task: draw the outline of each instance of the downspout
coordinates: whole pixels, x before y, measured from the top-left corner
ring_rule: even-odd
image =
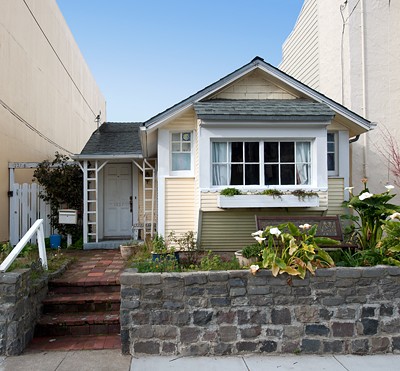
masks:
[[[367,86],[366,73],[366,52],[365,21],[364,4],[364,0],[360,0],[361,22],[361,54],[362,76],[362,92],[363,102],[362,100],[363,107],[362,109],[364,118],[368,118],[367,115],[368,114],[367,109],[367,89],[366,84]],[[363,177],[367,179],[369,174],[368,163],[368,159],[369,139],[368,132],[363,137]]]
[[[352,138],[349,140],[349,144],[353,143],[358,141],[360,137],[360,135],[356,135],[356,136]]]

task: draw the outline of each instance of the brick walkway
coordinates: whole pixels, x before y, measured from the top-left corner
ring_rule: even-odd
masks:
[[[119,324],[119,304],[120,297],[119,292],[115,293],[107,292],[107,289],[115,285],[119,285],[119,278],[121,273],[124,269],[126,263],[122,258],[119,250],[89,250],[83,251],[64,252],[75,257],[76,261],[72,263],[66,272],[60,277],[51,281],[52,287],[63,290],[53,299],[50,295],[45,301],[50,302],[54,299],[63,305],[68,302],[71,304],[71,295],[78,294],[77,296],[82,296],[82,300],[79,299],[79,305],[82,301],[86,301],[86,306],[95,306],[102,305],[101,298],[118,296],[118,303],[109,304],[107,306],[116,305],[118,308],[111,307],[111,310],[118,310],[109,314],[115,313],[118,317]],[[121,345],[120,334],[82,334],[62,336],[47,336],[35,337],[29,345],[26,351],[66,350],[88,350],[111,349],[120,349]],[[70,309],[61,314],[51,313],[42,316],[55,318],[62,316],[65,323],[77,321],[77,313]],[[86,324],[91,323],[95,313],[85,313],[82,319]],[[85,290],[89,287],[97,293],[92,294],[85,294]],[[73,305],[77,303],[75,298]],[[81,331],[85,327],[80,327]]]

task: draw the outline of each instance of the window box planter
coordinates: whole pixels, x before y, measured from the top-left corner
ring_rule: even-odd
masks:
[[[290,207],[319,207],[319,196],[307,196],[303,198],[293,195],[287,194],[279,196],[261,195],[244,195],[226,196],[218,195],[217,204],[219,208],[267,208]]]

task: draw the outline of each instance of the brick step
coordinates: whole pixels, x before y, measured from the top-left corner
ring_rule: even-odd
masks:
[[[51,291],[43,301],[43,313],[59,313],[82,312],[96,312],[115,311],[119,311],[120,307],[120,293],[118,292],[85,293],[71,294],[56,294]]]
[[[120,292],[120,283],[110,282],[105,284],[97,282],[75,282],[53,281],[49,281],[49,293],[68,294],[93,293],[103,293]]]
[[[41,317],[36,325],[35,332],[35,336],[54,336],[77,335],[88,335],[111,334],[116,334],[120,332],[119,311],[111,311],[107,312],[90,312],[68,313],[55,313],[45,314]]]

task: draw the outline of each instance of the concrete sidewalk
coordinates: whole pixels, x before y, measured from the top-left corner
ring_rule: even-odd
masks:
[[[214,371],[254,371],[277,370],[281,371],[292,370],[319,371],[323,370],[328,371],[400,371],[400,355],[389,354],[366,356],[344,355],[254,355],[219,357],[163,357],[159,356],[135,357],[121,355],[120,350],[102,350],[92,351],[72,351],[64,352],[60,351],[33,353],[26,353],[20,356],[6,357],[0,357],[0,371],[89,371],[93,370],[100,371],[163,371],[167,370],[182,371],[195,371],[199,370]]]

